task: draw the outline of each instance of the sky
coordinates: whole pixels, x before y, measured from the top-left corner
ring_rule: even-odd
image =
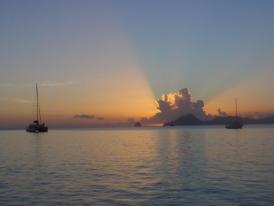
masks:
[[[234,0],[230,1],[218,0],[185,0],[181,1],[141,0],[136,1],[116,0],[81,0],[15,1],[2,0],[0,6],[0,128],[11,127],[21,127],[33,120],[35,109],[35,82],[39,84],[42,115],[50,126],[67,126],[118,125],[133,119],[150,118],[159,112],[158,104],[163,95],[179,94],[182,89],[187,88],[193,102],[203,100],[203,111],[208,114],[218,114],[218,108],[230,114],[234,113],[234,99],[238,98],[239,110],[242,115],[274,114],[274,80],[274,0]]]

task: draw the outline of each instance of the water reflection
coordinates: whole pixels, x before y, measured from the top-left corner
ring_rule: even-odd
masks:
[[[162,192],[158,194],[159,198],[163,198],[166,205],[173,201],[169,197],[176,197],[176,204],[183,204],[187,202],[198,203],[204,201],[197,198],[197,195],[193,195],[193,193],[197,192],[204,183],[206,172],[203,168],[205,167],[206,161],[204,154],[204,130],[195,130],[195,128],[187,128],[183,129],[179,128],[174,128],[162,131],[157,131],[158,140],[156,145],[158,156],[157,162],[159,163],[154,170],[154,174],[157,174],[159,179],[158,189]],[[146,203],[149,205],[153,204],[154,200],[151,200]]]
[[[227,205],[244,204],[253,205],[258,202],[262,205],[270,205],[273,201],[274,175],[273,155],[274,147],[273,128],[246,129],[236,133],[220,128],[194,127],[175,128],[143,129],[131,129],[56,131],[41,135],[34,134],[30,135],[23,132],[0,132],[0,205],[49,205]]]

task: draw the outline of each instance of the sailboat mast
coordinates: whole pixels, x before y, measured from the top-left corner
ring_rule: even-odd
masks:
[[[39,110],[39,105],[38,100],[39,102],[38,95],[38,87],[36,82],[36,120],[39,121],[39,114],[38,116]]]
[[[39,102],[39,96],[38,89],[38,85],[36,82],[36,117],[37,121],[41,121],[40,107]]]

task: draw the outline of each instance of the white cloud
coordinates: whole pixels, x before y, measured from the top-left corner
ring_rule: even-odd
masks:
[[[70,86],[78,83],[74,80],[69,80],[67,81],[45,81],[39,82],[38,80],[38,86],[47,87],[61,87]],[[25,87],[34,87],[35,85],[35,83],[18,84],[16,83],[0,83],[0,88],[8,88]]]
[[[22,104],[31,104],[34,102],[27,99],[19,98],[1,98],[0,100],[6,102],[10,102]]]
[[[156,108],[160,111],[148,119],[142,119],[143,123],[149,122],[147,123],[160,122],[165,122],[172,121],[178,118],[183,115],[192,114],[194,115],[201,120],[205,120],[205,119],[209,118],[209,116],[204,110],[204,102],[201,100],[193,101],[190,93],[188,89],[186,88],[185,88],[173,93],[164,94],[161,98],[157,100],[158,107]]]

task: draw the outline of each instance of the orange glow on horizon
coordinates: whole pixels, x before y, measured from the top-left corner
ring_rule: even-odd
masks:
[[[264,91],[269,91],[269,85],[263,83],[266,82],[271,82],[274,75],[272,71],[264,73],[256,73],[251,76],[247,79],[232,87],[224,91],[218,96],[205,103],[205,109],[208,113],[213,114],[217,114],[217,110],[219,107],[223,111],[231,115],[235,115],[235,108],[234,99],[237,98],[238,100],[238,111],[240,115],[247,116],[257,114],[255,113],[261,114],[270,115],[274,114],[274,107],[273,109],[274,101],[274,96]]]
[[[105,124],[122,121],[125,122],[129,118],[139,119],[143,117],[150,117],[156,112],[155,99],[145,74],[127,34],[114,22],[111,22],[109,29],[105,36],[99,34],[93,49],[97,52],[91,55],[99,57],[94,61],[77,65],[80,69],[86,72],[80,73],[76,80],[73,84],[49,86],[40,85],[39,92],[42,117],[46,120],[59,124],[58,122],[70,124]],[[0,111],[3,121],[13,122],[13,120],[20,120],[24,122],[35,119],[35,98],[34,87],[28,86],[28,87],[16,88],[15,95],[20,95],[31,102],[28,104],[17,103],[10,101],[4,102]],[[94,115],[104,117],[104,120],[98,121],[90,119],[76,119],[72,117],[77,114],[83,114]]]

